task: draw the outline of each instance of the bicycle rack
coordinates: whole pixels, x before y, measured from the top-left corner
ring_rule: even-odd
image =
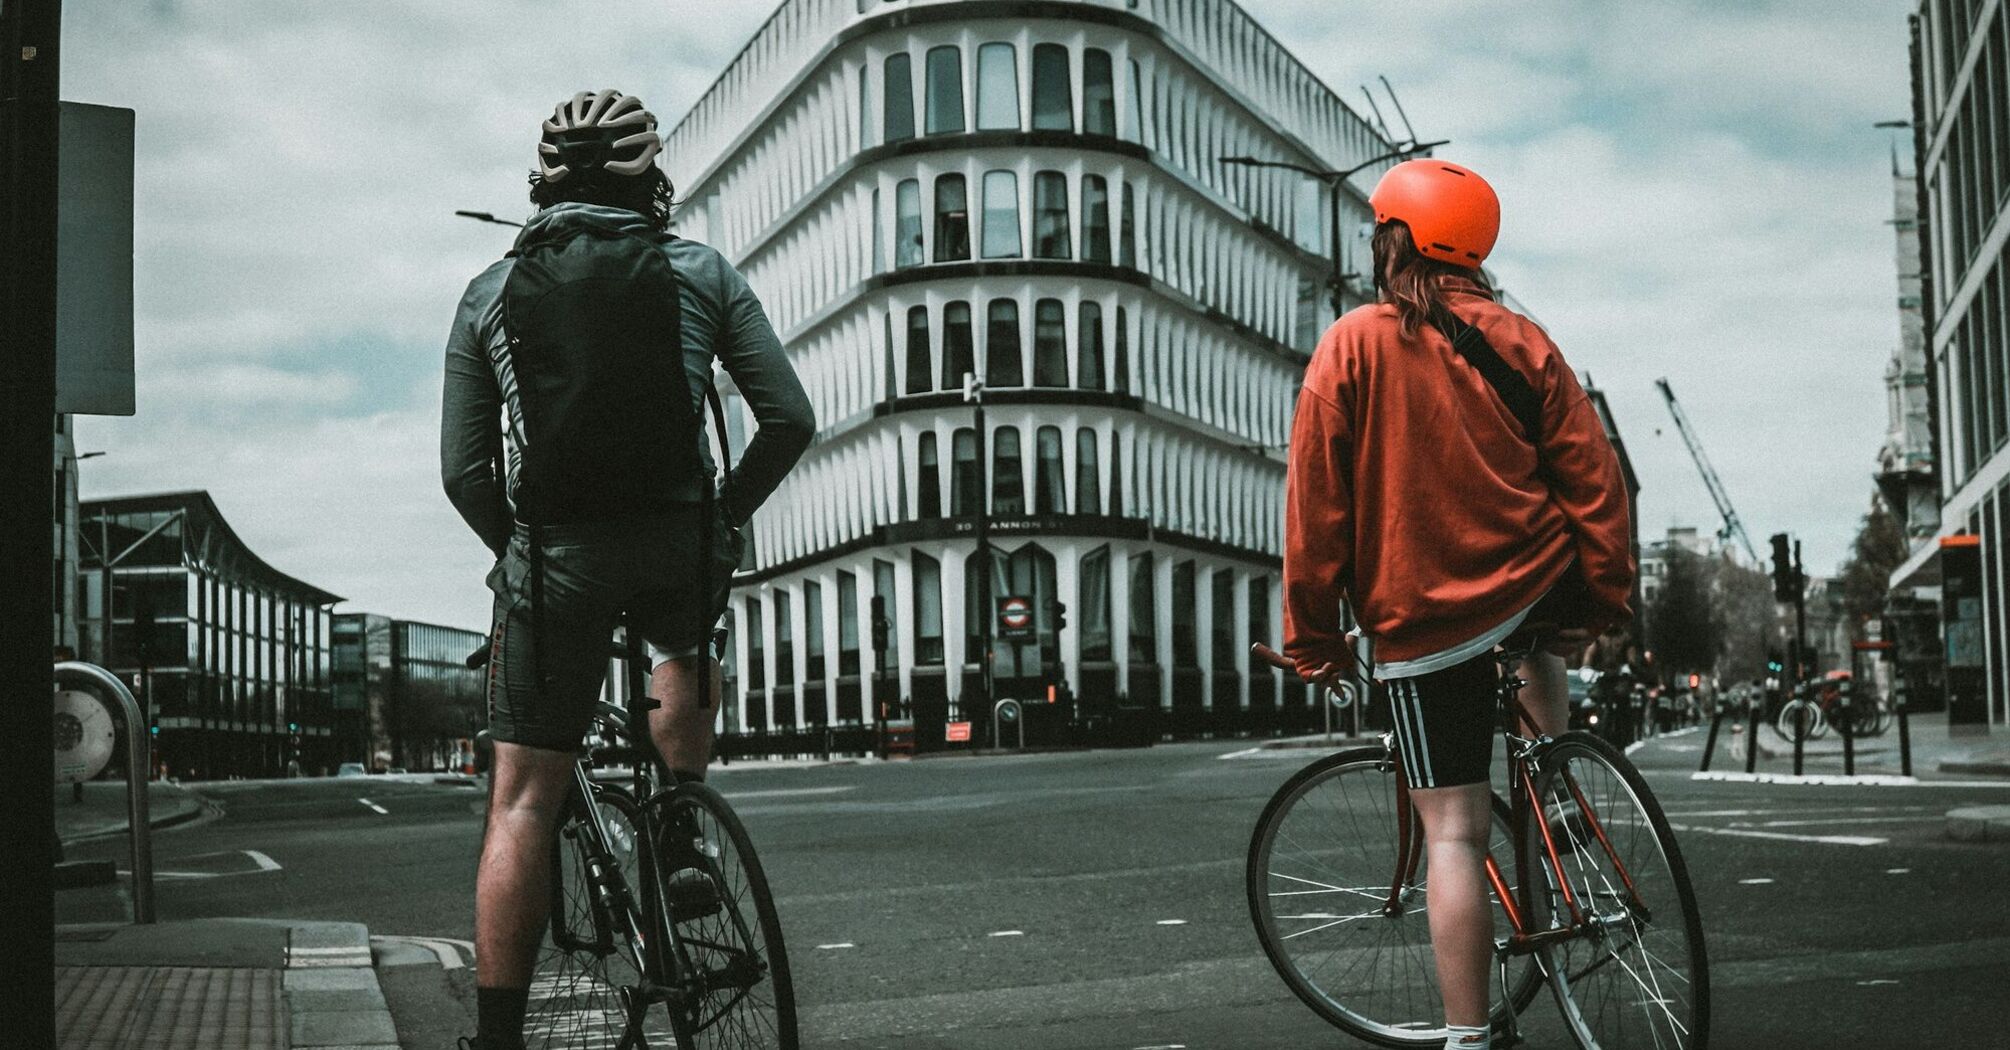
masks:
[[[1016,734],[1016,748],[1024,749],[1024,731],[1023,708],[1019,701],[1012,699],[1004,699],[998,701],[994,706],[993,740],[998,747],[1004,747],[1002,727],[1008,725],[1014,727]]]
[[[150,740],[138,702],[122,680],[102,667],[84,661],[66,661],[55,665],[54,672],[59,687],[65,677],[86,679],[95,688],[91,690],[102,700],[107,693],[117,700],[123,712],[126,730],[129,837],[131,861],[131,893],[134,924],[151,924],[155,922],[148,786],[148,771],[150,763]]]

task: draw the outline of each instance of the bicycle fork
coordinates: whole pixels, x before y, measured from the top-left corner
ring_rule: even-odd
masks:
[[[596,911],[619,924],[619,928],[609,931],[625,940],[624,948],[639,974],[652,974],[655,968],[648,964],[648,942],[637,913],[634,895],[616,864],[608,847],[611,837],[598,806],[593,801],[592,786],[585,763],[574,765],[575,790],[581,802],[591,833],[582,845],[589,888]]]

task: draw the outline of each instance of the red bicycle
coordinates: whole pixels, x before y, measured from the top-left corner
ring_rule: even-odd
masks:
[[[1486,862],[1492,899],[1506,916],[1507,935],[1495,939],[1501,991],[1491,1009],[1497,1047],[1520,1042],[1516,1019],[1546,983],[1574,1040],[1587,1050],[1704,1049],[1708,1043],[1709,993],[1706,951],[1694,892],[1674,835],[1644,778],[1618,748],[1588,732],[1574,731],[1553,739],[1539,733],[1520,700],[1519,662],[1535,649],[1533,636],[1522,634],[1498,651],[1501,731],[1507,754],[1507,798],[1493,797],[1494,831]],[[1250,911],[1265,953],[1297,996],[1332,1024],[1365,1040],[1387,1047],[1441,1047],[1446,1039],[1426,911],[1427,870],[1422,832],[1392,733],[1377,744],[1328,755],[1300,770],[1275,793],[1257,823],[1248,854],[1246,881]],[[1259,643],[1255,657],[1290,672],[1291,662]]]

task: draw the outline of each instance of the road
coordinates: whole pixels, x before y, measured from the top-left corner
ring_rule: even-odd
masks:
[[[1355,1046],[1292,998],[1257,948],[1243,902],[1242,863],[1250,828],[1268,794],[1315,751],[1251,752],[1248,740],[1108,751],[721,771],[714,781],[738,805],[764,852],[794,960],[808,1046],[978,1049],[1177,1047],[1243,1049]],[[2002,990],[2010,984],[2010,847],[1945,840],[1941,815],[1954,805],[2010,801],[2010,782],[1865,788],[1692,782],[1698,737],[1664,738],[1636,754],[1682,834],[1707,924],[1715,1001],[1713,1047],[1778,1049],[1982,1044],[1999,1025]],[[162,917],[246,915],[365,922],[380,939],[378,964],[408,1050],[436,1050],[472,1028],[471,934],[471,884],[479,835],[479,790],[414,777],[202,785],[223,816],[156,837]],[[117,901],[102,891],[71,891],[57,902],[62,922],[116,917]],[[1533,1046],[1565,1046],[1546,997],[1527,1012]],[[116,841],[76,852],[116,857]]]

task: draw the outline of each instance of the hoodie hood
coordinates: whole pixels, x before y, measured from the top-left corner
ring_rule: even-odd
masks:
[[[520,252],[532,243],[552,239],[563,239],[580,232],[600,232],[653,236],[657,232],[645,216],[629,210],[601,205],[576,202],[561,202],[534,214],[516,239],[515,251]]]

